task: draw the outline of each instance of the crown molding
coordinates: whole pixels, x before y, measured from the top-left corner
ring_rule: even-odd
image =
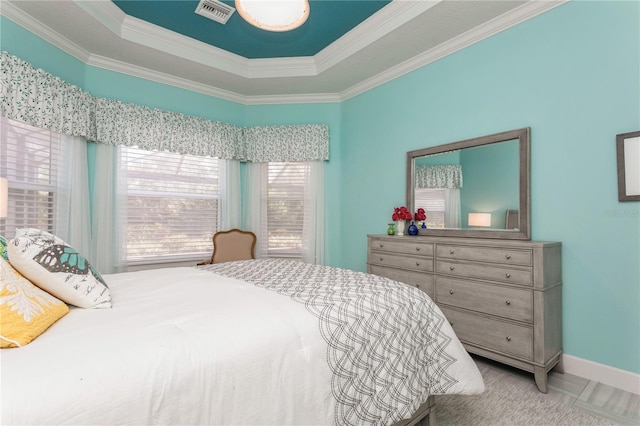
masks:
[[[221,70],[249,79],[315,76],[329,69],[380,38],[444,0],[422,1],[413,1],[395,0],[325,48],[313,57],[269,58],[248,59],[221,49],[125,14],[111,1],[90,2],[79,0],[73,0],[76,4],[104,26],[123,39],[208,66],[213,66]]]
[[[260,96],[246,96],[244,103],[246,105],[256,105],[279,104],[292,104],[315,103],[338,103],[342,100],[340,94],[323,93],[325,94],[308,94],[286,95]]]
[[[422,1],[412,1],[394,0],[334,42],[315,55],[318,66],[318,72],[323,72],[336,65],[350,56],[391,32],[444,0]]]
[[[89,59],[86,63],[88,65],[168,85],[219,98],[225,100],[245,105],[285,104],[302,103],[324,103],[341,102],[339,94],[311,94],[289,95],[259,96],[248,96],[184,79],[150,69],[115,60],[97,55],[91,55]]]
[[[247,97],[233,92],[168,74],[105,57],[97,55],[91,55],[85,63],[88,65],[156,82],[199,93],[242,104],[246,103]]]
[[[112,1],[91,2],[74,0],[75,3],[108,29],[122,39],[198,63],[208,66],[245,78],[269,78],[311,76],[317,75],[316,61],[311,57],[281,58],[248,59],[156,25],[125,14]]]
[[[120,30],[123,39],[207,66],[248,79],[311,76],[317,75],[317,69],[314,58],[309,57],[281,58],[248,59],[219,48],[147,22],[127,15]]]
[[[73,42],[24,12],[9,1],[4,0],[0,0],[0,13],[7,18],[53,45],[68,54],[74,57],[82,62],[86,62],[90,56],[90,53]]]
[[[215,65],[218,69],[244,77],[248,75],[249,68],[244,59],[238,56],[217,48],[131,16],[127,15],[111,1],[82,1],[74,0],[75,4],[117,36],[122,39],[144,46],[208,66]]]
[[[123,11],[110,1],[74,1],[74,3],[95,19],[97,20],[114,33],[120,36],[121,34],[120,30],[127,16]]]
[[[358,95],[410,72],[425,66],[442,58],[474,44],[500,32],[517,25],[554,8],[566,3],[571,0],[556,0],[552,1],[536,1],[528,2],[489,21],[485,24],[477,27],[449,40],[438,46],[401,63],[385,71],[359,83],[340,93],[341,100],[345,100]]]

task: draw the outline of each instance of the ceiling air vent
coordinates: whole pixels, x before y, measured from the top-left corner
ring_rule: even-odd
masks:
[[[213,0],[201,0],[196,9],[195,13],[222,24],[225,24],[231,16],[235,11],[235,8],[228,5],[219,1]]]

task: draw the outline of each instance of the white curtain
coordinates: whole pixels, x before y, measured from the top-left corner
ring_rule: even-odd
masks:
[[[240,167],[240,161],[236,160],[220,160],[220,173],[223,177],[222,182],[222,217],[221,230],[227,230],[237,228],[241,228],[242,219],[241,202],[241,190]]]
[[[61,159],[58,171],[58,184],[56,202],[56,233],[64,240],[84,256],[90,257],[91,251],[91,238],[87,153],[87,143],[84,137],[61,135]]]
[[[461,219],[460,206],[460,192],[459,188],[444,188],[445,204],[445,228],[460,228]]]
[[[267,188],[268,163],[247,163],[245,184],[246,192],[246,202],[244,205],[244,221],[246,229],[257,235],[257,241],[254,254],[256,258],[261,258],[266,256],[265,250],[266,246],[265,242],[267,237],[266,230],[266,206],[263,202],[263,196],[266,200]]]
[[[126,202],[119,204],[118,178],[117,174],[119,159],[117,146],[101,144],[96,144],[96,156],[94,190],[92,238],[93,263],[99,272],[107,274],[121,271],[124,256],[122,235],[117,213],[120,204],[126,207]]]
[[[302,258],[304,262],[315,264],[324,264],[324,165],[324,161],[312,161],[310,164],[310,177],[306,179],[305,192],[305,209],[303,229],[303,241]]]
[[[309,174],[305,180],[305,195],[304,202],[305,206],[302,241],[302,260],[308,263],[324,264],[324,161],[314,161],[309,163]],[[258,238],[255,251],[256,258],[266,257],[267,239],[267,212],[266,208],[268,176],[268,163],[247,163],[246,186],[246,202],[244,206],[245,227],[256,234]]]

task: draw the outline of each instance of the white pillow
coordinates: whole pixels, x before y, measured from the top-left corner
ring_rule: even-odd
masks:
[[[15,237],[8,245],[9,260],[12,266],[36,285],[66,303],[83,308],[111,308],[110,290],[99,273],[93,268],[85,258],[61,239],[45,231],[29,228],[17,228]]]

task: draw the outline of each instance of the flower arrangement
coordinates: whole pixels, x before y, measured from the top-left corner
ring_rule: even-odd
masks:
[[[395,221],[410,220],[412,219],[412,215],[405,206],[401,206],[403,207],[395,207],[392,216],[392,220]]]
[[[418,209],[414,215],[415,220],[418,221],[425,221],[427,217],[424,209],[422,208],[418,208]]]

